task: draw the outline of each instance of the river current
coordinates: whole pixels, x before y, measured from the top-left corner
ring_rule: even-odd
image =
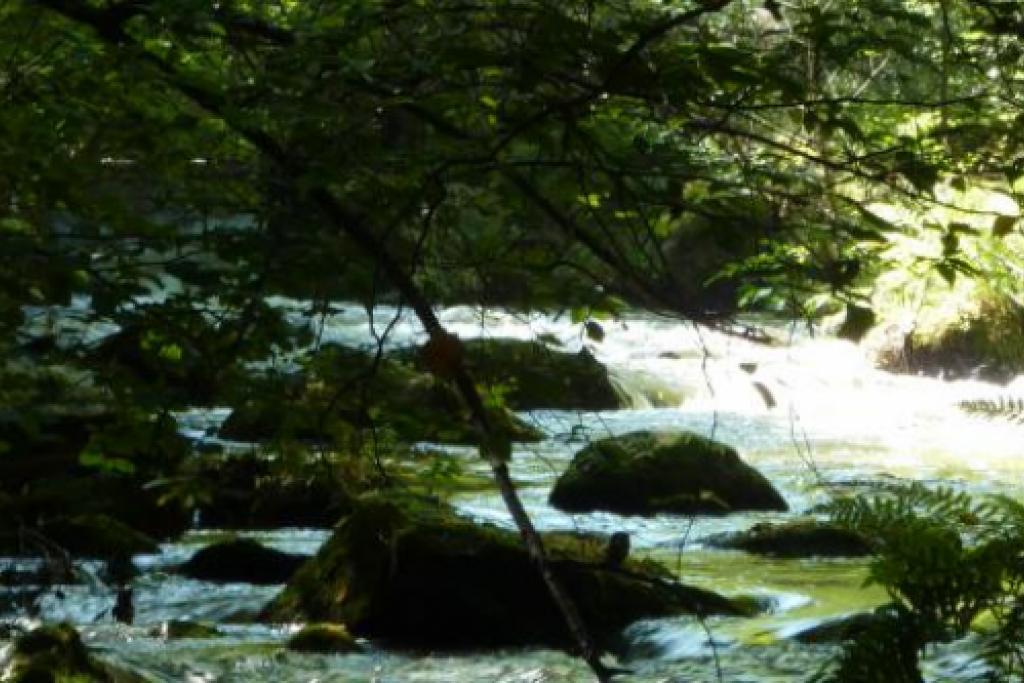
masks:
[[[829,489],[911,480],[947,485],[974,493],[1022,494],[1020,437],[1024,426],[967,415],[958,406],[959,401],[1024,394],[1024,382],[1001,387],[978,381],[899,376],[874,369],[864,348],[796,327],[768,327],[775,343],[770,345],[672,320],[640,315],[602,322],[604,338],[596,342],[566,316],[513,314],[460,307],[442,310],[441,320],[460,337],[540,338],[564,351],[586,348],[606,364],[617,387],[630,399],[631,409],[594,413],[542,411],[522,414],[546,432],[547,440],[515,449],[511,470],[531,515],[541,530],[629,531],[634,551],[664,561],[683,581],[731,595],[756,595],[771,607],[766,614],[752,619],[716,618],[701,622],[689,617],[636,623],[628,631],[630,649],[624,665],[634,672],[621,680],[642,683],[804,681],[836,655],[833,646],[797,644],[790,636],[821,621],[868,609],[886,600],[880,588],[865,586],[866,564],[861,560],[774,559],[709,548],[702,542],[709,535],[806,513],[828,498]],[[204,530],[162,547],[160,555],[136,557],[143,574],[136,582],[136,625],[114,624],[107,615],[114,597],[98,582],[68,587],[43,601],[43,619],[73,621],[102,656],[153,681],[352,682],[460,682],[549,683],[592,680],[583,664],[567,655],[540,649],[465,654],[392,652],[369,646],[366,654],[339,656],[298,655],[281,648],[292,629],[227,623],[232,614],[259,609],[279,588],[212,584],[183,579],[166,571],[221,534]],[[606,513],[566,515],[545,503],[551,484],[585,440],[639,429],[690,429],[736,446],[743,458],[766,475],[790,503],[790,513],[744,513],[720,517],[627,517]],[[358,305],[341,305],[328,317],[307,318],[305,303],[277,299],[294,324],[310,325],[322,341],[368,347],[372,324],[379,333],[397,316],[386,343],[396,347],[423,341],[423,331],[410,313],[380,306],[371,317]],[[983,680],[971,638],[930,650],[924,663],[929,681]],[[226,636],[210,640],[165,640],[152,630],[168,618],[217,622]],[[312,554],[327,537],[327,531],[285,529],[249,534],[276,548]],[[459,493],[453,501],[462,512],[477,519],[512,526],[496,492]],[[182,430],[199,438],[227,414],[224,410],[182,414]],[[424,445],[444,452],[470,472],[487,472],[470,449]]]

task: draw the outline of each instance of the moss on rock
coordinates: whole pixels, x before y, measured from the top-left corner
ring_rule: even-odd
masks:
[[[342,654],[358,652],[362,649],[349,632],[343,625],[327,623],[308,624],[289,639],[287,646],[289,650],[306,653],[333,654]]]
[[[188,527],[190,519],[183,507],[173,502],[163,505],[158,503],[159,493],[146,486],[152,481],[176,470],[190,451],[189,443],[178,433],[175,421],[170,416],[152,417],[141,414],[119,412],[119,406],[96,404],[75,406],[62,404],[38,409],[30,418],[0,417],[0,440],[8,449],[0,459],[0,493],[10,494],[7,503],[0,502],[0,509],[9,520],[19,520],[22,525],[46,535],[45,525],[59,519],[103,515],[159,539],[174,537]]]
[[[329,528],[351,510],[351,500],[344,483],[334,476],[320,463],[303,466],[289,461],[286,467],[255,456],[228,458],[210,458],[195,467],[190,475],[209,493],[197,505],[199,524],[205,527],[240,529],[267,529],[285,527],[310,527]]]
[[[287,553],[266,547],[255,541],[248,539],[237,539],[211,545],[200,550],[187,562],[178,569],[180,573],[190,578],[216,582],[235,582],[270,585],[286,582],[309,557]]]
[[[973,377],[1005,384],[1024,371],[1024,307],[1009,299],[995,298],[976,303],[971,310],[962,312],[953,319],[935,322],[917,329],[904,331],[891,324],[873,345],[876,366],[889,371],[959,379]]]
[[[71,554],[78,557],[111,558],[129,557],[133,555],[155,553],[159,552],[159,546],[153,539],[118,520],[103,514],[90,514],[55,519],[42,527],[41,532]]]
[[[168,620],[150,630],[149,635],[169,640],[188,639],[208,639],[222,637],[223,633],[214,626],[207,624],[185,620]]]
[[[508,406],[514,410],[556,409],[561,410],[611,410],[626,407],[610,381],[607,369],[585,349],[575,354],[554,350],[541,343],[511,339],[477,339],[464,342],[466,363],[475,380],[484,384],[503,387],[503,396]]]
[[[353,428],[367,428],[372,425],[389,428],[402,440],[450,443],[477,443],[478,437],[470,425],[467,411],[454,388],[396,358],[384,358],[374,367],[373,358],[365,352],[338,346],[323,348],[308,364],[303,375],[271,378],[253,382],[220,429],[220,437],[240,441],[268,441],[284,437],[314,441],[324,441]],[[507,410],[494,408],[491,417],[493,427],[512,441],[538,441],[543,435]],[[364,396],[359,388],[364,386],[368,389]]]
[[[761,523],[743,532],[725,534],[707,539],[708,544],[718,547],[743,550],[755,554],[783,557],[859,557],[871,554],[872,550],[867,540],[856,532],[814,520],[797,520],[781,524]]]
[[[878,611],[853,613],[828,619],[798,632],[791,637],[798,642],[812,644],[839,643],[854,640],[883,620],[885,612],[884,608]]]
[[[112,679],[103,667],[93,659],[74,628],[69,623],[39,627],[15,640],[9,664],[10,680],[14,683],[35,683],[68,681],[72,680],[78,683],[109,683]]]
[[[303,566],[263,613],[264,620],[282,622],[310,620],[344,623],[353,634],[381,639],[397,644],[427,647],[470,648],[536,644],[568,648],[572,642],[560,614],[517,534],[511,531],[466,520],[439,503],[419,499],[367,497],[339,527],[313,560]],[[674,583],[644,564],[627,560],[620,569],[603,566],[603,545],[564,535],[547,537],[552,568],[570,594],[596,637],[603,643],[610,643],[626,625],[640,619],[687,613],[741,613],[729,600],[711,592]]]
[[[559,477],[550,495],[551,505],[571,513],[604,510],[626,514],[649,515],[664,512],[687,514],[719,514],[741,510],[788,510],[786,502],[765,477],[741,460],[734,448],[688,432],[665,433],[635,432],[594,442],[577,453],[566,472]]]

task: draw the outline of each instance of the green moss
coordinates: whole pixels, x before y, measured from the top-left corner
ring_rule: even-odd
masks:
[[[468,413],[454,388],[417,369],[400,357],[382,359],[374,370],[371,356],[363,351],[330,345],[309,361],[305,374],[300,377],[279,377],[254,381],[221,428],[221,437],[245,441],[263,441],[286,437],[315,441],[328,440],[355,428],[368,428],[372,424],[390,429],[400,439],[407,441],[425,441],[462,444],[477,443],[478,437],[471,426]],[[490,416],[493,427],[512,441],[538,441],[543,434],[503,408],[494,408]],[[365,398],[359,388],[368,382]],[[283,394],[289,399],[280,401]]]
[[[200,580],[219,582],[242,582],[263,585],[271,585],[286,582],[308,558],[303,555],[292,554],[266,547],[254,540],[242,538],[218,543],[202,548],[187,562],[179,568],[179,572],[188,577]]]
[[[979,303],[975,312],[962,314],[947,326],[940,329],[913,333],[906,344],[896,368],[928,374],[941,374],[950,378],[968,377],[976,374],[982,378],[995,381],[1006,381],[1024,371],[1024,308],[1009,299],[992,298]]]
[[[733,448],[692,433],[669,433],[635,432],[592,443],[576,454],[567,471],[557,480],[550,497],[552,505],[567,511],[580,512],[601,509],[628,514],[653,514],[659,512],[718,514],[734,510],[787,510],[786,502],[761,474],[743,462]]]
[[[220,457],[197,459],[190,463],[188,474],[204,494],[198,505],[199,519],[203,526],[238,529],[264,529],[284,527],[331,527],[352,508],[348,487],[364,485],[366,477],[361,471],[343,478],[342,472],[355,458],[350,457],[335,467],[326,467],[323,460],[307,454],[303,450],[294,456],[275,461],[256,456],[225,458]],[[350,468],[343,471],[349,475]]]
[[[106,559],[159,552],[159,546],[152,538],[116,519],[104,514],[86,514],[70,517],[55,517],[33,529],[74,556]],[[26,551],[14,527],[7,530],[0,528],[0,554],[19,555]]]
[[[453,648],[537,644],[564,647],[571,641],[561,616],[517,534],[495,526],[475,524],[435,501],[407,497],[389,498],[374,496],[364,499],[355,512],[344,521],[314,559],[298,571],[286,588],[268,607],[263,616],[270,621],[312,620],[347,624],[353,633],[416,646]],[[609,643],[626,625],[638,619],[684,613],[742,613],[730,601],[715,594],[669,582],[663,570],[651,571],[647,564],[630,560],[619,570],[603,566],[604,540],[562,534],[546,536],[552,566],[582,611],[584,617],[601,640]]]
[[[344,626],[336,624],[322,623],[307,625],[290,638],[287,645],[288,649],[299,652],[327,654],[341,654],[358,652],[362,649]]]
[[[45,525],[42,531],[51,539],[76,556],[108,558],[155,553],[159,552],[159,546],[153,539],[118,520],[103,514],[92,514],[58,519]]]
[[[578,353],[569,353],[553,350],[543,344],[511,339],[491,339],[487,340],[467,340],[464,345],[468,368],[476,380],[486,385],[501,387],[503,396],[508,406],[515,410],[557,409],[564,410],[614,410],[625,406],[609,380],[607,369],[585,350]]]
[[[168,620],[150,631],[150,635],[168,640],[185,639],[208,639],[221,637],[223,633],[213,625],[184,620]]]
[[[782,524],[760,523],[746,531],[710,540],[712,545],[743,550],[751,553],[779,557],[858,557],[871,554],[872,550],[866,539],[856,532],[813,520],[798,520]]]
[[[15,683],[35,683],[41,681],[79,681],[83,683],[107,683],[111,679],[104,669],[92,659],[75,629],[67,623],[38,628],[22,636],[15,642],[11,660],[11,680]]]

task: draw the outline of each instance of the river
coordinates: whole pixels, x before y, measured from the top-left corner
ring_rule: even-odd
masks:
[[[593,341],[565,316],[512,314],[459,307],[442,310],[442,321],[462,337],[540,337],[570,352],[585,346],[604,363],[633,408],[599,413],[543,411],[522,414],[549,435],[545,441],[516,449],[511,470],[538,528],[630,532],[634,552],[659,558],[684,581],[731,595],[757,595],[772,609],[753,619],[717,618],[701,623],[690,617],[638,623],[628,630],[631,649],[625,665],[634,672],[621,680],[641,683],[697,681],[804,681],[836,654],[831,646],[797,644],[789,636],[808,626],[880,604],[886,597],[878,587],[865,587],[866,564],[859,560],[789,560],[762,558],[705,547],[701,540],[712,534],[746,528],[759,521],[784,519],[805,513],[828,498],[829,490],[903,480],[940,483],[975,493],[1021,493],[1020,425],[982,419],[959,410],[959,401],[1006,395],[1014,390],[980,382],[891,375],[873,368],[864,347],[814,334],[801,327],[771,327],[774,346],[644,314],[603,322],[604,340]],[[352,682],[464,682],[547,683],[591,680],[583,663],[559,652],[523,650],[471,654],[405,653],[369,648],[366,654],[329,657],[289,653],[280,647],[292,629],[230,623],[233,614],[258,609],[278,588],[211,584],[178,578],[166,570],[221,534],[204,530],[162,547],[161,554],[135,558],[144,573],[136,582],[136,622],[132,627],[113,623],[105,614],[113,599],[101,584],[71,586],[44,601],[42,618],[72,620],[102,655],[155,681]],[[744,513],[721,517],[624,517],[609,513],[566,515],[546,505],[547,491],[584,440],[639,429],[690,429],[730,444],[773,482],[790,504],[790,513]],[[311,325],[323,341],[366,346],[371,338],[365,309],[344,305],[327,318],[307,319],[303,303],[277,299],[294,323]],[[983,680],[984,669],[975,659],[971,638],[929,650],[924,664],[929,681]],[[166,641],[150,631],[167,618],[217,621],[226,635],[219,639]],[[287,551],[313,553],[326,537],[325,530],[284,529],[248,534]],[[468,516],[500,524],[511,525],[496,492],[459,493],[452,501]],[[423,331],[407,311],[392,328],[388,343],[398,347],[423,340]],[[225,414],[224,410],[183,414],[183,430],[199,438]],[[474,473],[487,471],[468,448],[436,447]],[[381,306],[371,318],[379,331],[399,312]]]

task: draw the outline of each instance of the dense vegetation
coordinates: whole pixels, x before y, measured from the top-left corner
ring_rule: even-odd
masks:
[[[350,0],[332,3],[258,0],[6,0],[0,6],[0,425],[0,533],[61,545],[53,512],[82,497],[81,480],[104,489],[75,513],[116,517],[158,537],[180,534],[197,508],[217,515],[216,459],[188,457],[189,444],[176,436],[172,411],[193,406],[246,406],[281,423],[263,437],[281,457],[256,475],[231,471],[238,481],[269,476],[282,491],[340,512],[367,489],[434,486],[401,466],[410,442],[427,439],[477,444],[584,657],[604,677],[600,653],[557,579],[507,474],[510,442],[531,436],[510,412],[531,393],[443,327],[435,307],[457,302],[522,310],[570,310],[584,333],[600,339],[600,319],[635,307],[744,334],[737,315],[754,311],[808,322],[841,313],[840,334],[859,339],[875,324],[914,312],[892,365],[926,369],[946,362],[988,363],[995,378],[1024,368],[1020,259],[1024,252],[1015,199],[1024,189],[1024,105],[1021,66],[1024,11],[1016,3],[980,1],[520,0]],[[930,642],[962,633],[982,610],[996,615],[990,654],[995,665],[1020,673],[1020,508],[1016,501],[975,502],[913,488],[876,501],[836,502],[837,520],[877,540],[874,578],[892,592],[893,606],[851,649],[838,670],[850,680],[896,654],[913,680],[918,652]],[[374,346],[358,351],[330,347],[290,320],[272,296],[299,298],[316,316],[340,300],[412,308],[429,338],[418,354],[384,354],[392,320],[374,321]],[[66,486],[42,486],[59,475]]]

